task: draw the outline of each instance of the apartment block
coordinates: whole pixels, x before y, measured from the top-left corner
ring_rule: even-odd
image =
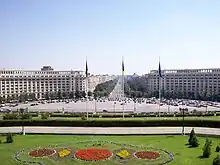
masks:
[[[220,68],[215,68],[217,69],[192,69],[170,70],[162,70],[162,73],[163,77],[160,81],[161,89],[162,90],[170,92],[177,91],[181,92],[188,96],[193,94],[195,96],[199,95],[203,95],[205,94],[211,96],[220,93]],[[148,87],[151,92],[157,92],[159,88],[159,79],[158,70],[151,70],[149,74],[146,75],[148,79]]]
[[[66,92],[84,91],[87,91],[86,85],[86,81],[85,72],[83,71],[55,71],[50,67],[47,66],[42,68],[42,69],[38,71],[20,70],[0,70],[0,94],[2,97],[13,96],[13,95],[18,97],[20,94],[27,93],[34,93],[37,99],[38,98],[43,98],[46,92],[55,92],[59,91]]]
[[[101,83],[114,79],[117,76],[101,75],[89,75],[86,81],[86,76],[84,71],[56,71],[50,66],[45,66],[40,70],[36,71],[24,70],[6,70],[4,69],[0,70],[0,93],[1,97],[14,96],[18,97],[20,94],[29,93],[34,93],[36,98],[43,98],[47,92],[57,92],[59,91],[68,93],[78,91],[83,91],[87,92],[89,91],[93,92],[96,86]]]

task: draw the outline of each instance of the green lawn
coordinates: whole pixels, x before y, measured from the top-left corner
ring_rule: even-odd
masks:
[[[214,138],[209,138],[212,139],[212,153],[211,157],[207,159],[202,159],[198,157],[202,155],[202,148],[205,141],[205,137],[199,137],[200,146],[197,148],[189,148],[185,145],[188,139],[188,136],[127,136],[94,136],[62,135],[28,135],[22,136],[21,135],[14,136],[14,143],[10,144],[0,144],[0,165],[23,165],[22,163],[18,163],[12,158],[16,151],[19,151],[23,149],[35,149],[38,147],[46,147],[50,145],[68,143],[73,143],[75,148],[81,148],[86,147],[81,144],[74,144],[75,142],[89,140],[104,140],[111,141],[119,143],[123,143],[137,145],[152,146],[158,148],[164,149],[174,154],[174,161],[171,162],[170,165],[211,165],[213,159],[217,154],[215,150],[216,145],[220,143],[220,139]],[[37,160],[40,160],[46,163],[46,165],[72,165],[83,164],[88,165],[92,164],[102,165],[106,165],[117,164],[111,160],[98,162],[93,162],[95,163],[89,162],[79,161],[72,159],[57,161],[45,158],[37,158]],[[27,157],[27,152],[24,152],[21,157],[29,160],[33,158]],[[138,163],[132,160],[126,164],[133,165]],[[113,149],[113,146],[109,145],[109,149]],[[0,137],[1,140],[5,137]]]

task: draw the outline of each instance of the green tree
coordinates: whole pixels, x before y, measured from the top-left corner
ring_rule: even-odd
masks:
[[[195,134],[194,128],[193,128],[190,133],[188,141],[188,144],[191,145],[192,141],[192,139]]]
[[[11,94],[11,99],[12,101],[16,100],[16,98],[14,94],[12,96]]]
[[[143,97],[143,93],[140,91],[136,91],[136,97],[140,98]]]
[[[88,96],[92,97],[90,96],[92,96],[92,92],[90,91],[88,91]]]
[[[94,93],[94,99],[96,100],[98,97],[99,96],[97,91],[95,92]]]
[[[32,119],[32,115],[31,114],[27,112],[28,113],[24,113],[20,114],[20,119]]]
[[[30,93],[29,95],[29,99],[35,101],[33,100],[37,100],[36,99],[35,93]]]
[[[6,143],[12,143],[13,142],[13,138],[11,133],[7,133],[6,138]]]
[[[49,100],[50,99],[50,95],[49,92],[46,92],[44,97],[45,97],[46,100]]]
[[[67,92],[63,92],[62,94],[62,98],[67,98],[68,95]]]
[[[55,92],[50,92],[50,98],[53,100],[57,98],[57,93]]]
[[[81,98],[85,98],[86,96],[86,92],[84,91],[79,92],[81,93]]]
[[[24,95],[24,101],[28,101],[29,97],[29,95],[30,94],[26,93]]]
[[[98,84],[95,89],[94,92],[94,93],[98,92],[96,93],[100,96],[101,95],[105,96],[103,95],[107,95],[108,96],[112,91],[117,83],[118,79],[114,79],[116,80],[111,80],[104,83]]]
[[[20,94],[19,98],[19,102],[24,102],[25,100],[24,94],[22,94],[24,93]]]
[[[194,148],[199,146],[199,142],[196,136],[197,135],[194,135],[191,140],[191,147],[193,147]]]
[[[69,98],[72,98],[70,99],[74,98],[74,92],[72,90],[69,94]]]
[[[219,144],[216,148],[216,152],[220,152],[220,147]]]
[[[2,98],[2,103],[5,103],[6,100],[4,96],[0,98]]]
[[[8,95],[6,99],[6,103],[7,101],[8,103],[12,100],[11,96]]]
[[[75,93],[75,97],[77,98],[81,98],[81,93],[77,90]]]
[[[212,165],[220,165],[220,156],[218,154],[213,160],[213,161]]]
[[[62,94],[60,90],[57,92],[57,95],[58,99],[62,99]]]
[[[207,138],[205,144],[203,148],[203,157],[205,158],[209,158],[211,154],[211,145],[212,141]]]
[[[45,113],[41,113],[41,119],[45,119],[45,120],[49,118],[50,116],[51,115],[47,112]]]
[[[3,97],[0,96],[0,104],[4,103],[3,102]]]

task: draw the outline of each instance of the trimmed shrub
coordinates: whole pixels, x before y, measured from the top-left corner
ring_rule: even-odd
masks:
[[[195,134],[194,128],[193,128],[190,133],[188,141],[188,144],[191,145],[192,143],[192,139]]]
[[[219,144],[216,148],[216,152],[220,152],[220,147]]]
[[[193,137],[191,139],[191,145],[190,143],[191,147],[195,148],[199,146],[199,142],[196,136],[197,135],[193,135]]]
[[[32,115],[29,113],[23,113],[25,114],[20,114],[20,119],[32,119]]]
[[[47,111],[46,113],[42,113],[41,115],[41,119],[45,120],[48,119],[49,119],[50,115]]]
[[[203,148],[203,157],[205,158],[209,158],[211,154],[211,145],[212,141],[207,138],[205,144]]]
[[[162,120],[164,119],[158,120],[141,120],[137,119],[131,120],[125,118],[124,120],[120,119],[116,120],[108,120],[110,119],[102,120],[84,120],[86,121],[76,119],[70,120],[57,120],[53,119],[43,120],[39,119],[33,120],[35,119],[29,120],[0,120],[0,127],[19,126],[65,126],[86,127],[168,127],[170,126],[175,127],[182,126],[182,121],[180,120]],[[203,121],[197,120],[186,120],[184,124],[187,127],[191,127],[195,126],[200,127],[209,127],[220,128],[220,122],[218,121],[204,120]]]
[[[213,161],[212,165],[220,165],[220,156],[218,154],[213,160]]]
[[[87,118],[83,115],[81,118],[81,120],[87,120]]]
[[[6,136],[6,143],[12,143],[13,142],[13,138],[11,133],[8,133]]]
[[[3,116],[3,120],[13,120],[20,119],[20,117],[19,113],[7,113]]]

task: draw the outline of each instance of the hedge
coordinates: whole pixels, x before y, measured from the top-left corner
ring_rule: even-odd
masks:
[[[125,120],[87,120],[89,121],[83,120],[4,120],[0,121],[0,127],[17,126],[59,126],[84,127],[159,127],[170,126],[174,127],[183,125],[183,121],[181,120],[145,120],[147,121],[139,120],[129,120],[123,119]],[[185,120],[184,125],[184,126],[195,127],[205,127],[220,128],[220,123],[219,121],[205,120]]]
[[[70,113],[60,114],[56,113],[52,113],[51,112],[50,117],[82,117],[82,116],[87,114],[85,113]],[[89,117],[99,118],[101,116],[103,118],[121,118],[122,116],[122,114],[89,114]],[[159,115],[157,114],[125,114],[123,115],[127,118],[136,117],[156,117]],[[185,114],[185,117],[200,117],[204,116],[202,117],[214,116],[214,114],[212,113],[208,113],[206,114]],[[174,114],[160,114],[161,117],[173,117],[174,115]],[[180,114],[176,114],[175,113],[175,117],[181,117],[184,115]],[[216,116],[220,116],[220,114],[217,113]]]

